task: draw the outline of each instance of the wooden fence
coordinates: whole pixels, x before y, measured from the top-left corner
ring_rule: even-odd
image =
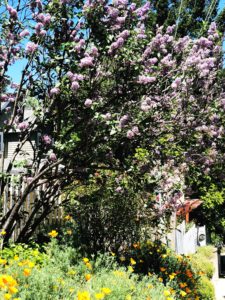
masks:
[[[175,249],[178,254],[192,254],[196,252],[197,248],[197,247],[206,245],[206,227],[204,226],[199,227],[195,225],[193,225],[186,233],[186,225],[184,220],[180,225],[178,225],[175,231],[176,241],[176,247]],[[204,236],[204,240],[199,239],[200,235]]]
[[[47,185],[40,185],[36,190],[29,193],[25,201],[21,207],[19,213],[19,218],[14,222],[13,229],[12,240],[15,241],[29,218],[33,210],[35,205],[40,198],[42,193],[47,189]],[[14,205],[16,200],[20,198],[24,191],[27,185],[24,181],[20,182],[16,181],[16,176],[12,175],[9,182],[6,184],[2,198],[2,202],[3,216],[5,216]],[[63,210],[61,205],[62,199],[60,196],[54,200],[54,209],[43,221],[41,225],[48,226],[52,225],[56,223],[61,223],[63,216]],[[34,217],[36,218],[43,213],[44,208],[42,205]],[[37,234],[40,230],[40,227],[36,231]]]

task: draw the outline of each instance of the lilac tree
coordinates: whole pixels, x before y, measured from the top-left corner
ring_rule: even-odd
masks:
[[[38,132],[41,136],[39,144],[34,146],[34,156],[26,188],[7,215],[2,217],[1,226],[6,232],[4,239],[6,243],[12,233],[13,225],[19,217],[21,207],[29,193],[45,183],[46,188],[41,198],[35,203],[33,211],[17,240],[24,241],[30,237],[38,225],[54,206],[55,200],[66,186],[73,182],[83,183],[98,170],[111,170],[150,184],[152,192],[159,188],[166,196],[161,206],[155,206],[155,210],[162,215],[175,206],[177,197],[174,192],[181,189],[185,177],[189,174],[190,168],[197,168],[203,172],[208,172],[211,165],[217,161],[223,161],[224,127],[224,92],[218,73],[221,67],[221,38],[214,22],[209,28],[207,36],[194,40],[189,37],[176,38],[176,25],[165,28],[159,27],[154,35],[146,25],[151,6],[148,1],[141,7],[126,0],[103,1],[83,1],[58,0],[53,2],[43,1],[21,1],[1,4],[2,12],[0,50],[0,74],[1,102],[12,102],[12,109],[3,127],[4,133],[20,130],[20,140],[12,159],[3,177],[2,192],[5,184],[5,177],[10,175],[12,167],[25,143],[30,140],[31,132]],[[20,83],[14,84],[6,73],[16,61],[23,58],[27,62],[21,73]],[[29,105],[33,110],[33,118],[24,119],[23,110]],[[43,207],[43,214],[37,218],[35,213]],[[115,192],[123,192],[118,182]]]

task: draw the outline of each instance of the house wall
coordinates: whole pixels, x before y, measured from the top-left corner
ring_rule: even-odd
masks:
[[[10,161],[11,160],[19,142],[19,133],[8,133],[8,134],[4,136],[4,145],[5,149],[4,158],[4,170],[6,170]],[[27,141],[23,146],[16,158],[17,161],[26,160],[31,160],[33,159],[34,151],[30,143],[30,142]],[[36,133],[32,133],[30,138],[33,146],[36,147],[37,135]]]
[[[12,110],[7,112],[6,110],[1,111],[3,110],[0,110],[0,131],[3,131],[4,122],[10,119],[11,113],[12,115],[13,103],[9,103],[8,106],[8,107],[12,108],[10,109]],[[3,104],[5,104],[4,102]]]

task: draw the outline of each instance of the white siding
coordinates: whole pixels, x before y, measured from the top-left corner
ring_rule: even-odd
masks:
[[[33,149],[30,143],[28,142],[26,142],[23,146],[21,150],[17,156],[16,160],[31,159],[33,158]],[[9,141],[7,144],[7,151],[6,155],[7,159],[11,159],[12,158],[15,151],[17,147],[18,143],[18,141]],[[35,141],[32,141],[32,144],[35,145]]]

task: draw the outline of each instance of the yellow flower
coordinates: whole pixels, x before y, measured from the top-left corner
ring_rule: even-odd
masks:
[[[83,258],[84,263],[88,263],[89,261],[89,259],[85,257],[86,258]]]
[[[166,271],[166,268],[162,267],[160,269],[161,273],[162,272]]]
[[[53,230],[47,234],[49,235],[49,236],[53,238],[55,238],[58,234],[59,233],[55,230]]]
[[[32,255],[36,257],[37,256],[39,255],[39,251],[40,250],[36,249],[32,251]]]
[[[166,296],[166,297],[170,295],[171,294],[169,290],[165,290],[164,292],[164,296]]]
[[[183,297],[187,295],[187,293],[183,291],[180,291],[180,295]]]
[[[167,256],[168,255],[164,254],[160,256],[163,258],[166,258]]]
[[[126,260],[127,259],[123,256],[120,256],[119,258],[121,262],[122,260],[122,262]]]
[[[5,293],[7,294],[4,294],[4,299],[7,300],[11,299],[11,295],[9,293]]]
[[[173,298],[171,297],[167,297],[166,300],[173,300]]]
[[[8,262],[6,261],[8,260],[0,258],[0,264],[4,265]]]
[[[128,294],[125,299],[126,300],[131,300],[132,298],[133,297],[129,294]]]
[[[125,273],[123,271],[119,271],[117,270],[113,272],[114,274],[115,275],[121,277],[125,277]]]
[[[87,282],[88,281],[91,279],[91,274],[85,274],[85,278]]]
[[[67,275],[75,275],[76,273],[77,272],[73,270],[69,270],[67,273]]]
[[[134,270],[132,266],[128,266],[128,271],[130,272],[134,272]]]
[[[70,221],[72,218],[72,216],[68,215],[67,215],[63,218],[67,221]]]
[[[108,288],[102,288],[101,291],[106,295],[112,294],[111,293],[112,291]]]
[[[92,270],[92,266],[89,261],[87,264],[86,262],[86,267],[91,270]]]
[[[31,274],[31,270],[27,268],[26,267],[23,271],[24,276],[29,276]]]
[[[9,286],[9,288],[8,289],[11,294],[14,294],[18,292],[18,289],[17,288],[13,286]]]
[[[17,286],[17,282],[12,276],[8,275],[4,274],[6,275],[1,275],[0,278],[0,287],[3,288],[6,286],[10,287],[15,286]]]
[[[0,235],[4,236],[5,234],[6,236],[6,232],[3,228],[3,230],[1,230]]]
[[[68,230],[65,232],[69,235],[72,235],[72,230]]]
[[[130,261],[131,265],[135,265],[136,263],[136,261],[132,258],[130,258]]]
[[[18,261],[19,260],[19,256],[17,255],[15,255],[14,258],[15,261]]]
[[[111,252],[111,255],[113,256],[117,255],[113,252]]]
[[[90,300],[91,299],[90,295],[88,291],[84,291],[82,292],[78,291],[77,296],[77,300]]]
[[[104,299],[105,295],[106,294],[101,293],[97,293],[96,295],[95,293],[95,298],[98,299]]]
[[[153,285],[152,284],[148,284],[147,288],[150,289],[154,288],[153,287]]]
[[[33,268],[35,265],[35,263],[33,262],[28,262],[28,266],[29,268]]]
[[[170,280],[173,280],[175,276],[174,274],[170,274],[169,276]]]
[[[160,276],[158,280],[161,282],[163,282],[163,280]]]

